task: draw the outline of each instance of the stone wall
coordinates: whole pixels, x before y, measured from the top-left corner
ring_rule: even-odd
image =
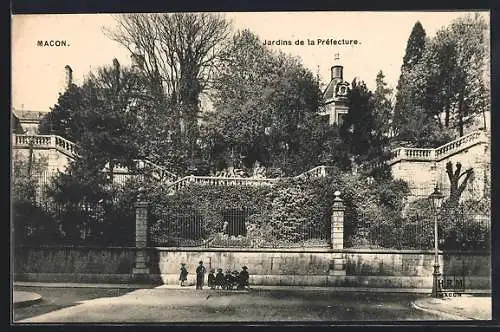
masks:
[[[313,251],[289,250],[239,250],[197,249],[147,248],[147,265],[149,269],[149,280],[158,283],[172,284],[177,283],[180,263],[185,262],[189,271],[188,282],[194,283],[195,271],[198,261],[202,260],[207,268],[239,269],[246,264],[251,275],[250,282],[254,285],[352,286],[402,288],[430,288],[432,283],[432,266],[434,257],[431,251],[397,250],[317,250]],[[134,282],[134,277],[132,273],[136,248],[43,247],[25,247],[16,249],[14,259],[15,279],[21,281],[112,282]],[[464,252],[462,253],[447,253],[439,257],[442,270],[446,276],[460,276],[465,273],[466,289],[491,289],[491,258],[488,252]],[[345,261],[346,275],[332,275],[332,261],[337,255],[341,255]]]
[[[47,168],[46,170],[48,174],[55,174],[58,170],[63,172],[66,168],[72,159],[68,156],[53,148],[39,149],[35,148],[33,151],[33,156],[35,160],[43,160],[46,164]],[[28,161],[29,153],[29,148],[15,148],[13,150],[12,161],[19,160]]]
[[[491,179],[490,175],[490,166],[491,160],[489,148],[489,144],[481,142],[457,153],[437,161],[413,160],[401,160],[392,164],[391,168],[394,178],[407,181],[411,190],[412,196],[409,200],[413,200],[420,197],[426,197],[432,193],[436,181],[440,184],[443,193],[448,194],[449,186],[449,181],[446,172],[446,162],[452,162],[454,166],[459,161],[462,165],[463,170],[472,167],[474,170],[474,175],[462,197],[464,199],[480,195],[490,188],[485,188],[485,178]]]

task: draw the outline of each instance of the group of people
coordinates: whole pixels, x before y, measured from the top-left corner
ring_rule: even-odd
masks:
[[[231,290],[236,289],[241,290],[249,287],[249,275],[247,266],[243,266],[241,272],[228,270],[223,274],[223,269],[219,268],[217,269],[217,273],[215,273],[215,269],[211,269],[208,275],[208,286],[211,289],[216,289]],[[206,269],[201,260],[196,270],[197,279],[196,277],[196,289],[203,289],[205,278]],[[186,268],[186,263],[181,263],[181,270],[179,279],[182,287],[187,279],[188,272]]]

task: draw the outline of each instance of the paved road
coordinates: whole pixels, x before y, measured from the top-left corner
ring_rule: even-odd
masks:
[[[22,319],[31,315],[25,311],[16,313],[16,322],[26,323],[41,322],[51,322],[55,323],[78,322],[96,323],[101,322],[130,322],[134,323],[155,322],[234,322],[277,321],[353,321],[374,320],[378,321],[417,320],[439,320],[437,316],[412,308],[410,304],[419,295],[403,294],[396,294],[337,292],[326,290],[305,291],[301,290],[252,290],[248,292],[228,292],[205,290],[201,291],[189,290],[176,290],[163,288],[130,290],[109,290],[111,297],[103,297],[86,300],[79,300],[62,309],[55,305],[59,300],[53,296],[59,292],[64,295],[64,289],[36,288],[32,291],[42,294],[45,300],[54,303],[54,311],[47,310],[36,311],[36,306],[43,307],[44,303],[35,304],[30,318]],[[75,291],[68,288],[69,293]],[[92,292],[91,288],[84,292]]]

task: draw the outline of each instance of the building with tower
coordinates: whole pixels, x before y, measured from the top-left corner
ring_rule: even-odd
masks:
[[[47,110],[41,111],[18,109],[12,108],[11,113],[11,130],[19,134],[23,133],[30,135],[34,135],[38,134],[38,127],[41,120],[47,113]],[[73,83],[73,73],[72,68],[68,65],[64,66],[65,74],[65,81],[64,86],[62,92],[66,91]]]
[[[350,85],[343,77],[343,66],[339,64],[339,55],[338,52],[335,56],[335,60],[337,64],[331,67],[331,79],[323,94],[324,101],[322,114],[328,119],[328,123],[331,125],[335,124],[339,126],[341,125],[348,111],[347,102],[347,97]]]

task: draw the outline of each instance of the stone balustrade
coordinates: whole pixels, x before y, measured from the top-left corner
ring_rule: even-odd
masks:
[[[333,167],[329,166],[317,166],[312,169],[298,175],[294,177],[297,178],[312,178],[325,177],[330,174],[333,169]]]
[[[476,131],[478,132],[473,132],[469,134],[459,138],[440,147],[436,149],[435,153],[436,157],[441,159],[443,157],[466,147],[467,147],[473,143],[485,142],[489,141],[487,135],[484,131]]]
[[[414,148],[397,148],[392,151],[392,157],[389,161],[390,165],[401,160],[413,160],[436,161],[443,159],[452,154],[459,152],[464,149],[468,148],[472,145],[483,142],[488,142],[488,135],[483,131],[476,131],[448,143],[440,147],[434,149]]]
[[[169,182],[174,182],[178,179],[177,175],[169,171],[165,168],[161,166],[155,164],[147,160],[143,159],[136,159],[132,161],[134,161],[136,169],[147,169],[152,170],[155,177],[161,180],[163,179]],[[122,174],[128,174],[131,172],[127,166],[119,164],[116,164],[113,169],[113,173]],[[105,165],[105,169],[109,171],[109,163]]]
[[[12,139],[13,147],[20,148],[26,148],[30,147],[41,149],[56,149],[67,155],[71,157],[75,157],[78,153],[78,148],[76,144],[61,137],[56,135],[13,135]]]
[[[14,134],[12,137],[12,144],[13,148],[29,148],[30,146],[36,149],[55,149],[71,158],[78,156],[78,145],[57,135],[24,135]],[[160,179],[165,179],[169,182],[173,182],[177,180],[178,176],[161,166],[155,164],[147,160],[134,160],[137,168],[142,169],[146,168],[153,169],[157,174]],[[116,165],[114,169],[114,173],[123,175],[130,174],[129,170],[124,166],[120,165]]]
[[[224,177],[202,176],[197,176],[191,175],[178,180],[169,186],[170,193],[173,193],[192,184],[218,186],[267,186],[272,185],[280,179],[274,178],[257,178],[247,177],[249,178],[241,177]],[[329,175],[334,168],[330,166],[318,166],[314,168],[294,177],[296,179],[303,178],[307,179],[308,178],[325,177]]]
[[[192,176],[187,176],[171,184],[169,187],[172,191],[177,191],[188,186],[192,184],[202,185],[219,186],[268,186],[278,181],[278,179],[258,178],[229,177],[199,176],[190,175]]]
[[[228,177],[194,176],[188,176],[180,179],[173,173],[147,160],[135,160],[137,169],[148,168],[153,169],[159,178],[171,183],[168,188],[174,192],[187,186],[193,183],[202,185],[223,186],[263,186],[272,185],[278,179],[258,178]],[[392,157],[389,161],[389,166],[401,160],[434,161],[438,161],[473,145],[483,142],[488,142],[488,135],[482,131],[477,131],[464,136],[435,149],[407,148],[398,148],[392,151]],[[74,143],[56,135],[13,135],[13,147],[20,148],[27,148],[31,146],[35,148],[54,148],[71,157],[77,156],[78,146]],[[293,178],[310,178],[325,177],[332,174],[333,168],[329,166],[318,166],[314,168],[296,176]],[[125,168],[117,164],[114,172],[126,174],[130,172]]]

